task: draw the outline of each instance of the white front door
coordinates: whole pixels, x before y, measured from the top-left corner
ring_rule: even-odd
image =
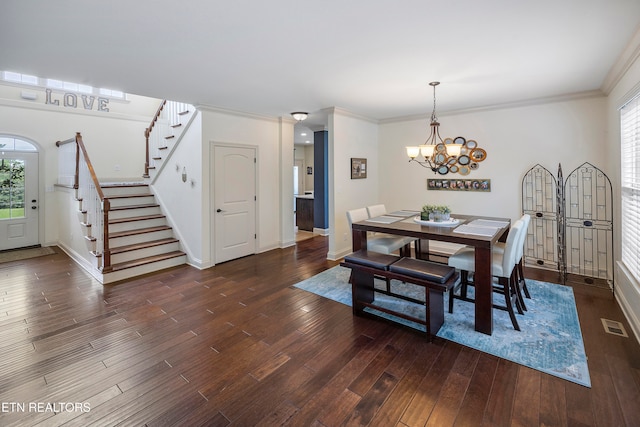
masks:
[[[214,216],[215,264],[256,253],[256,152],[254,148],[223,146],[214,146],[213,155],[214,174],[213,172],[214,205],[212,215]]]
[[[39,244],[38,220],[38,152],[27,153],[7,151],[0,153],[0,250],[20,248]]]

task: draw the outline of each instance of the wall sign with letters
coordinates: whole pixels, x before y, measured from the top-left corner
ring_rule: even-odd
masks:
[[[80,95],[80,102],[78,99],[78,95],[74,93],[63,93],[62,99],[56,99],[55,100],[51,89],[46,89],[46,97],[45,104],[54,105],[59,106],[61,100],[64,107],[77,108],[79,104],[86,110],[93,110],[95,105],[96,111],[109,112],[109,108],[107,106],[109,102],[109,98],[96,97],[92,95],[88,95],[84,94]]]

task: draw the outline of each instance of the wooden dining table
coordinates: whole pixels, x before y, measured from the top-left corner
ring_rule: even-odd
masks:
[[[453,226],[425,225],[426,221],[419,221],[419,213],[410,211],[398,211],[397,215],[392,213],[362,221],[352,224],[352,244],[354,252],[360,249],[367,249],[367,232],[374,232],[461,244],[475,248],[475,270],[474,274],[475,294],[475,330],[485,334],[491,335],[493,330],[492,249],[496,242],[505,240],[510,226],[510,219],[482,216],[451,214],[452,222],[459,221]],[[479,219],[489,224],[495,224],[495,233],[491,235],[487,233],[474,232],[473,224],[480,223]],[[460,232],[465,230],[469,232]]]

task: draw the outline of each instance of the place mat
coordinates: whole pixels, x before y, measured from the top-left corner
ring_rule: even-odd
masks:
[[[489,237],[495,235],[499,228],[493,227],[479,226],[475,226],[471,224],[464,224],[459,226],[453,230],[454,233],[475,235]]]
[[[393,216],[382,215],[377,217],[370,218],[365,221],[370,222],[379,223],[390,224],[402,220],[402,218],[401,217]]]
[[[507,221],[501,221],[482,219],[476,219],[468,223],[471,225],[485,227],[503,228],[504,227],[509,225],[510,223]]]
[[[419,214],[421,212],[417,211],[403,210],[398,210],[400,211],[396,211],[389,213],[387,213],[387,215],[392,216],[396,216],[404,218],[408,218]]]

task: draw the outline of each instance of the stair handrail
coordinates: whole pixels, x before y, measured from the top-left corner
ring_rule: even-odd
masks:
[[[70,143],[75,143],[76,147],[75,156],[75,166],[74,187],[76,190],[80,189],[82,182],[80,181],[81,153],[95,191],[95,197],[99,202],[102,213],[102,218],[96,214],[94,219],[103,224],[95,224],[102,230],[99,236],[93,236],[100,241],[102,248],[102,268],[103,272],[111,271],[111,255],[109,247],[108,231],[110,204],[109,199],[105,199],[104,193],[99,182],[85,146],[80,132],[76,132],[76,136],[67,140],[55,142],[57,147]]]
[[[167,101],[165,98],[161,103],[158,109],[149,126],[145,130],[145,165],[144,171],[143,178],[150,178],[149,172],[150,162],[150,146],[149,139],[156,122],[157,122]]]

